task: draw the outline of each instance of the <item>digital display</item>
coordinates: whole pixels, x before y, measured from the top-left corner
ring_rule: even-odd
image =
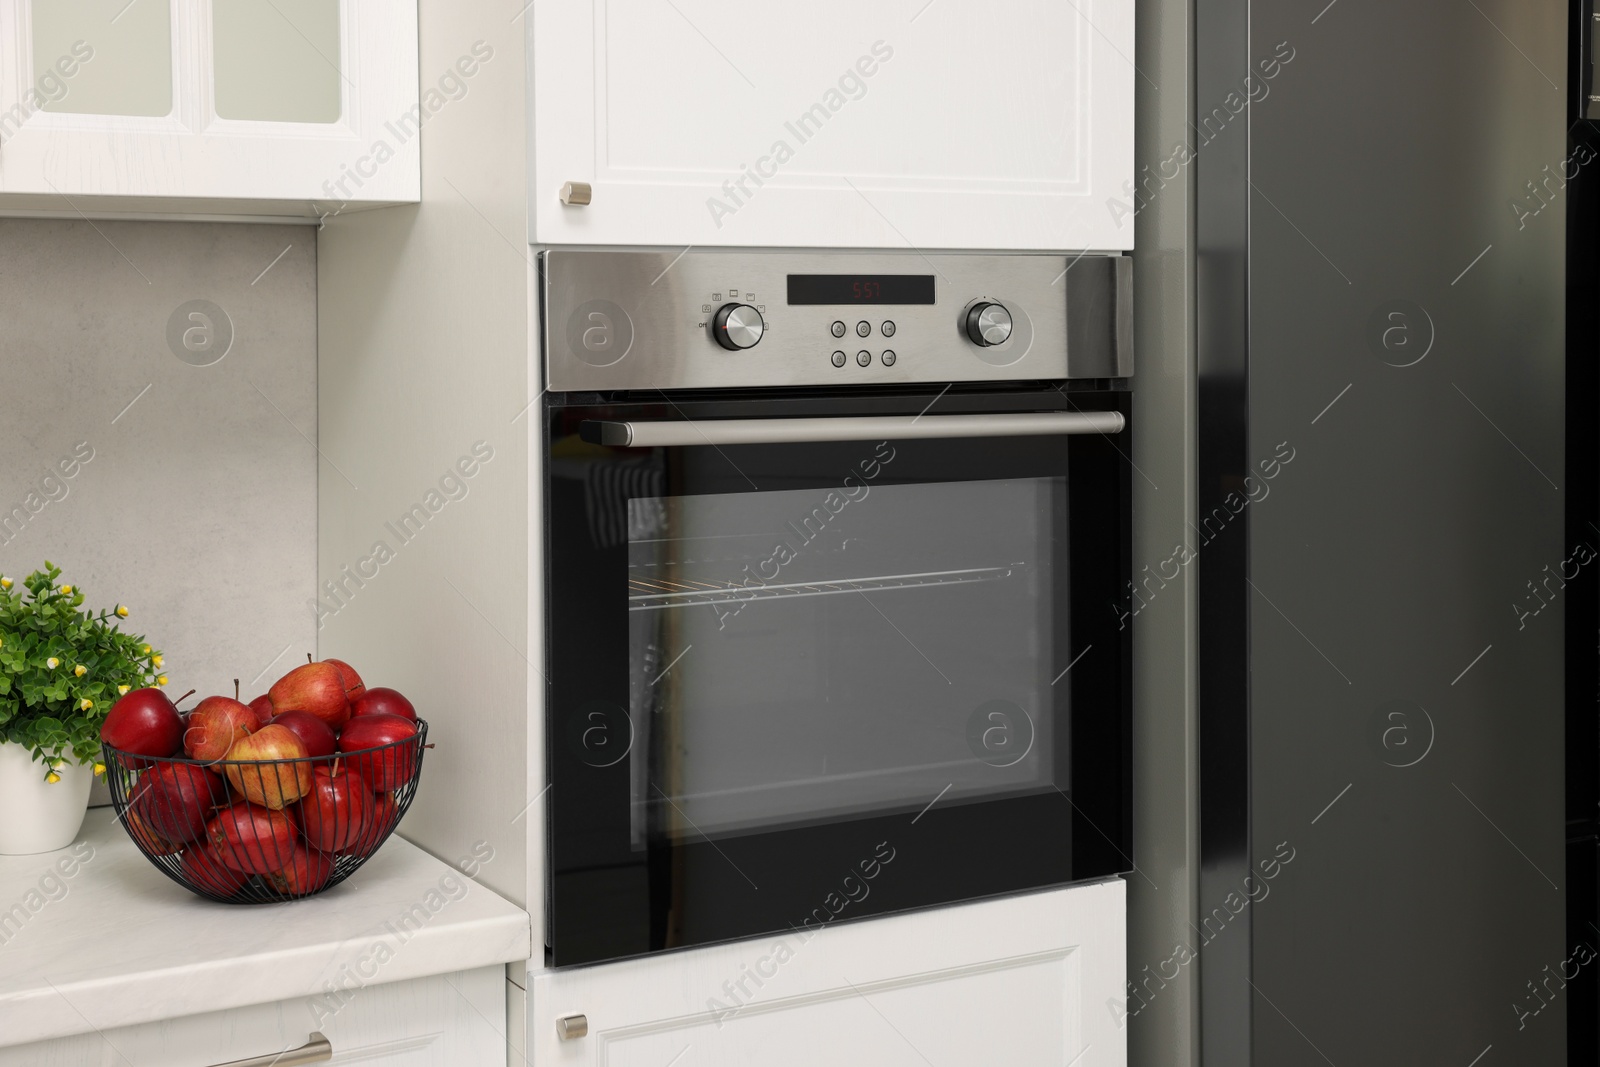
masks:
[[[788,305],[911,305],[916,304],[931,305],[935,303],[934,275],[787,275]]]

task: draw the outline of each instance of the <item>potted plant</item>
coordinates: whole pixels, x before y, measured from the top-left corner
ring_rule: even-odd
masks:
[[[105,770],[98,762],[100,726],[116,700],[131,689],[166,684],[161,655],[140,636],[121,632],[117,623],[129,613],[123,604],[96,614],[82,610],[85,595],[70,584],[60,584],[61,570],[48,561],[16,588],[13,579],[0,576],[0,814],[0,854],[19,855],[56,850],[71,843],[81,827],[93,778]]]

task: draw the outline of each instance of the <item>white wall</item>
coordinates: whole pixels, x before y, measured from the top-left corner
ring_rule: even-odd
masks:
[[[315,234],[309,227],[194,223],[0,219],[0,511],[43,503],[37,512],[0,528],[0,572],[19,579],[48,557],[89,594],[89,606],[131,605],[126,627],[165,651],[171,692],[232,693],[231,678],[242,677],[248,700],[316,645],[313,619],[303,610],[315,577],[317,508]],[[221,307],[233,326],[232,348],[212,366],[180,361],[168,344],[168,320],[181,305],[199,298]],[[81,445],[94,456],[70,478],[44,482],[51,468]]]
[[[544,811],[528,807],[530,758],[528,572],[529,430],[538,413],[527,385],[532,260],[526,243],[523,23],[505,3],[424,1],[420,6],[422,100],[436,104],[422,130],[423,204],[326,218],[319,240],[320,431],[324,451],[355,485],[324,468],[320,484],[319,580],[345,583],[339,599],[325,598],[318,649],[358,664],[371,683],[392,685],[410,695],[432,730],[420,790],[400,833],[447,862],[456,862],[485,840],[495,851],[478,878],[514,902],[529,900],[528,825]],[[420,533],[398,531],[400,518],[416,505],[424,510]],[[393,557],[380,565],[371,553],[381,541]],[[429,94],[445,78],[455,94]]]

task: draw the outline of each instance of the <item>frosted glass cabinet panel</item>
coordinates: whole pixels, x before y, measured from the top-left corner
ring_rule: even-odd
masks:
[[[0,212],[105,213],[140,211],[315,217],[363,207],[420,200],[420,99],[416,0],[0,0]]]
[[[173,106],[173,19],[169,0],[143,0],[130,6],[127,0],[31,0],[33,69],[43,111],[66,113],[157,117],[169,115]]]
[[[533,61],[532,211],[540,243],[1077,250],[1131,249],[1134,128],[1134,0],[899,0],[895,3],[829,0],[782,4],[715,0],[564,0],[531,5],[527,17]],[[560,202],[566,182],[592,186],[587,205]]]
[[[340,29],[340,0],[213,0],[213,30],[217,115],[222,118],[329,124],[340,119],[342,107]]]

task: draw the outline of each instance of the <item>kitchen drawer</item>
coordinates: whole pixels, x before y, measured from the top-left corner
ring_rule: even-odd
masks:
[[[506,982],[503,967],[494,967],[360,988],[351,981],[342,1003],[324,997],[290,1000],[183,1017],[0,1049],[0,1067],[200,1067],[298,1048],[319,1030],[334,1048],[330,1064],[360,1063],[374,1067],[503,1067],[507,1060],[505,1029]],[[152,983],[151,997],[160,998],[159,983]]]

